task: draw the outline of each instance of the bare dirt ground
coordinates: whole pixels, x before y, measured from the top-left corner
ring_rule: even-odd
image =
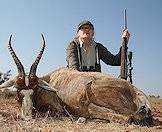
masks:
[[[84,123],[77,123],[76,121],[72,122],[69,117],[63,117],[59,118],[51,117],[39,117],[39,115],[38,114],[38,118],[30,120],[31,121],[24,121],[20,118],[19,114],[20,112],[19,107],[20,107],[15,99],[15,97],[9,96],[7,96],[0,92],[0,132],[32,132],[30,131],[39,132],[162,132],[162,125],[160,125],[148,128],[149,127],[144,127],[132,125],[129,125],[125,123],[116,123],[112,121],[109,123],[105,121],[93,120],[88,120]],[[152,106],[152,111],[155,119],[162,121],[162,99],[158,97],[150,96],[149,96]]]

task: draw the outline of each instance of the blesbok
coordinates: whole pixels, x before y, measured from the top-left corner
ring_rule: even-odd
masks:
[[[52,87],[57,89],[57,94],[60,98],[67,106],[67,110],[73,115],[81,117],[92,118],[96,118],[108,120],[112,119],[121,121],[122,120],[129,121],[129,123],[133,123],[142,125],[146,125],[148,126],[152,124],[152,119],[150,102],[145,94],[130,83],[128,81],[110,76],[109,75],[97,72],[81,72],[64,68],[59,69],[46,75],[41,77],[41,79],[46,81]]]
[[[37,67],[40,60],[44,51],[45,47],[45,40],[43,35],[42,33],[43,44],[41,49],[39,53],[31,67],[30,70],[29,74],[26,74],[23,66],[16,54],[11,45],[11,41],[12,35],[10,36],[8,46],[9,51],[17,67],[18,73],[18,74],[15,78],[8,81],[0,85],[0,89],[3,91],[11,91],[12,93],[17,95],[18,102],[22,105],[21,108],[21,117],[26,120],[32,118],[32,112],[33,108],[34,108],[41,111],[45,111],[50,109],[50,111],[52,115],[63,112],[63,108],[60,104],[60,100],[61,101],[58,97],[54,88],[50,88],[50,86],[44,81],[38,78],[36,74]]]
[[[123,79],[115,78],[106,74],[101,73],[97,72],[81,72],[65,68],[61,68],[39,78],[36,76],[36,72],[37,66],[40,60],[44,50],[45,46],[45,40],[42,34],[43,41],[43,45],[41,50],[35,61],[32,65],[30,69],[29,75],[25,74],[23,66],[19,60],[11,46],[11,35],[9,42],[9,49],[12,56],[17,66],[18,72],[18,76],[13,80],[11,80],[1,85],[0,84],[0,89],[5,88],[11,86],[17,89],[19,100],[22,104],[22,116],[25,118],[29,117],[30,119],[32,116],[32,109],[34,106],[38,110],[45,109],[47,106],[54,114],[58,112],[63,113],[65,109],[64,105],[66,105],[66,109],[71,114],[78,117],[92,118],[96,118],[108,120],[114,119],[115,120],[122,120],[129,121],[129,123],[132,123],[149,126],[152,125],[152,117],[150,109],[150,104],[148,100],[146,95],[141,91],[131,84]]]

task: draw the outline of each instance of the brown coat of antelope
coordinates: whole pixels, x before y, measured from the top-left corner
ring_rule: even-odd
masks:
[[[61,68],[43,76],[39,78],[45,81],[53,88],[57,89],[57,94],[61,100],[65,103],[68,110],[72,115],[79,117],[94,118],[108,120],[114,120],[118,122],[124,121],[135,124],[144,126],[148,126],[152,125],[153,121],[150,109],[150,103],[146,95],[140,90],[127,81],[122,79],[111,76],[103,73],[97,72],[80,72],[76,70],[72,70],[65,68]]]
[[[97,72],[81,72],[64,68],[61,68],[39,78],[36,75],[36,69],[45,47],[45,42],[42,34],[43,42],[43,46],[38,56],[32,66],[31,66],[29,75],[25,75],[24,69],[22,65],[11,46],[11,36],[9,42],[9,49],[12,56],[17,66],[18,70],[18,76],[13,80],[8,81],[0,86],[0,89],[5,88],[9,86],[15,87],[17,90],[18,96],[22,105],[22,116],[26,118],[28,117],[31,118],[32,116],[32,107],[34,107],[38,110],[47,107],[55,114],[64,112],[65,104],[67,110],[73,115],[79,117],[91,118],[95,118],[109,120],[113,119],[118,120],[124,120],[130,123],[139,124],[145,126],[150,126],[153,122],[151,113],[150,108],[151,107],[146,95],[141,91],[127,81],[123,80],[124,79],[115,78],[106,74],[101,73]],[[31,106],[27,108],[26,104]],[[22,99],[22,95],[25,96]]]

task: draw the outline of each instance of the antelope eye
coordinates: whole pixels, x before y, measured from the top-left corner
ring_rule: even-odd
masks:
[[[24,84],[25,78],[21,76],[18,76],[16,80],[16,83],[20,84]]]
[[[35,83],[39,80],[35,77],[30,77],[29,81],[30,79],[30,83],[31,82]]]
[[[24,78],[25,77],[19,76],[18,79],[23,80]]]

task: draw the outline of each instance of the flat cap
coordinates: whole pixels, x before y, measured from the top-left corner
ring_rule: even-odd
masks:
[[[91,26],[94,31],[94,26],[93,25],[90,21],[86,20],[85,20],[81,22],[80,22],[78,26],[77,31],[79,31],[82,26],[87,25]]]

